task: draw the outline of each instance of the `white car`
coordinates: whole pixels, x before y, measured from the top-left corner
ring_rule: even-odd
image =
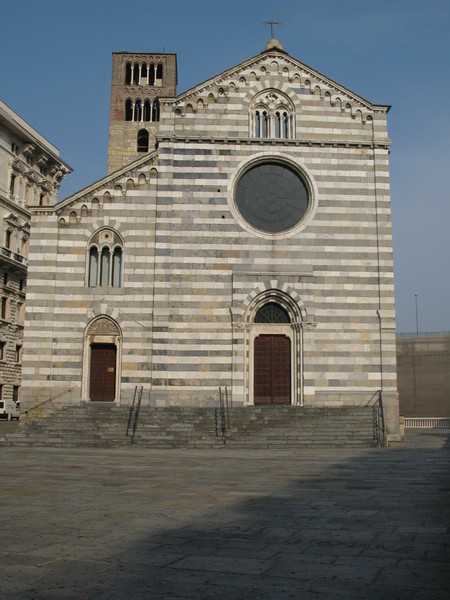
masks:
[[[12,420],[14,419],[19,420],[20,414],[20,401],[15,402],[12,400],[0,400],[0,418],[5,418],[8,420]]]

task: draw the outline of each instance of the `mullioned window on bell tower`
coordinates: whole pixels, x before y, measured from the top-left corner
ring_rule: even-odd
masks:
[[[125,100],[125,109],[124,113],[125,121],[144,122],[159,122],[160,118],[160,107],[158,98],[156,98],[152,101],[148,99],[142,101],[139,97],[133,101],[130,97]]]
[[[163,67],[162,63],[133,63],[128,62],[125,66],[125,85],[144,85],[161,87],[163,84]]]

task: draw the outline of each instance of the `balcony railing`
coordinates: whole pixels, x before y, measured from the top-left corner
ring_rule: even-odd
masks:
[[[1,255],[9,259],[14,263],[27,267],[28,263],[28,262],[27,258],[20,254],[2,245],[1,250]]]

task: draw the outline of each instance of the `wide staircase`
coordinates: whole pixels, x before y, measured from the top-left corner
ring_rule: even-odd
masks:
[[[142,407],[136,412],[127,407],[122,407],[90,404],[82,406],[65,406],[58,409],[49,407],[36,418],[21,418],[20,426],[15,433],[10,434],[2,441],[2,445],[25,446],[39,445],[63,447],[118,447],[133,446],[153,448],[266,448],[367,447],[375,445],[373,408],[368,406],[349,408],[310,408],[290,406],[258,406],[242,408],[193,408],[171,407],[164,408]]]

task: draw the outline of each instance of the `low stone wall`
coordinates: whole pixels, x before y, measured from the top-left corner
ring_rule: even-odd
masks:
[[[401,335],[397,337],[397,367],[400,414],[406,417],[450,417],[450,333],[440,334]]]

